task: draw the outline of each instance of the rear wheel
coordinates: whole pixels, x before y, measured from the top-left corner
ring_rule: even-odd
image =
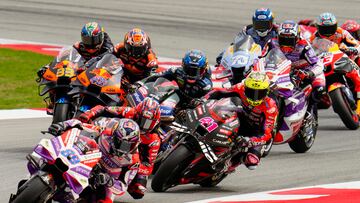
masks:
[[[44,202],[46,201],[48,196],[51,194],[52,190],[49,185],[48,185],[44,182],[40,176],[34,176],[26,182],[19,188],[17,193],[15,197],[9,202],[14,203],[25,203],[23,202],[30,203]]]
[[[69,104],[67,103],[56,103],[54,109],[53,119],[53,123],[56,123],[64,121],[68,119],[69,119]]]
[[[304,153],[308,151],[312,146],[315,140],[316,135],[317,131],[318,121],[317,111],[316,107],[313,107],[307,111],[304,119],[305,119],[300,130],[292,141],[289,142],[289,145],[292,150],[297,153]]]
[[[183,145],[179,145],[174,151],[172,151],[170,155],[162,162],[154,176],[151,185],[152,189],[156,192],[163,192],[167,190],[169,188],[176,184],[180,177],[181,172],[187,167],[192,159],[193,155],[193,154],[187,147]]]
[[[331,98],[334,111],[337,113],[347,128],[351,130],[355,130],[359,128],[359,119],[355,111],[351,109],[346,97],[344,97],[342,93],[340,88],[337,89],[332,91],[329,94]]]

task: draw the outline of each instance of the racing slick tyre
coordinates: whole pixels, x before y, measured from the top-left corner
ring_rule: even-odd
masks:
[[[294,152],[299,153],[304,153],[308,151],[312,146],[315,140],[318,124],[318,118],[316,106],[312,107],[311,108],[311,109],[306,112],[305,116],[305,120],[303,123],[301,128],[293,140],[292,140],[288,143],[290,147]]]
[[[204,180],[198,183],[202,187],[214,187],[220,183],[227,175],[228,174],[221,174],[218,176],[216,175],[209,177]]]
[[[33,203],[44,202],[46,201],[49,194],[51,194],[52,190],[49,185],[48,185],[44,182],[40,176],[34,176],[22,185],[18,190],[16,195],[11,197],[9,202],[12,203]]]
[[[332,101],[333,108],[334,110],[339,116],[347,128],[351,130],[355,130],[359,128],[359,119],[356,113],[356,112],[351,109],[346,97],[344,97],[342,93],[340,88],[337,89],[332,91],[329,94]]]
[[[68,103],[56,103],[54,107],[53,123],[56,123],[64,121],[68,119],[68,115],[69,105]]]
[[[155,174],[152,180],[151,187],[155,192],[163,192],[170,188],[171,187],[177,184],[178,179],[179,180],[181,173],[190,163],[193,157],[193,153],[184,145],[179,145],[163,162]]]

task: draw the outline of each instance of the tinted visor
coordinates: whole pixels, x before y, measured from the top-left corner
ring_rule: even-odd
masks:
[[[352,32],[353,37],[357,40],[359,41],[360,39],[360,29],[354,32]]]
[[[145,55],[147,50],[146,51],[147,47],[145,46],[132,46],[128,44],[126,44],[125,47],[131,56],[136,57],[134,58],[138,58],[141,57]]]
[[[274,24],[270,21],[257,21],[253,20],[253,26],[255,30],[262,32],[269,30],[272,28],[272,24]]]
[[[84,44],[86,48],[93,49],[99,48],[99,47],[102,43],[102,38],[100,33],[99,35],[93,36],[83,36],[83,35],[81,36],[83,44]]]
[[[335,25],[328,26],[318,25],[318,31],[320,35],[326,36],[328,37],[334,35],[337,29],[337,24],[333,24]]]
[[[149,119],[143,117],[141,118],[140,118],[138,123],[140,127],[141,131],[147,131],[151,130],[155,127],[156,121],[157,120]]]
[[[205,70],[204,68],[200,68],[196,66],[185,66],[184,69],[184,71],[187,77],[187,79],[190,79],[195,80],[200,79],[203,74],[204,74]]]
[[[266,89],[254,89],[246,87],[245,88],[245,94],[247,98],[253,101],[258,101],[263,99],[267,96],[268,90]]]
[[[135,148],[137,143],[131,142],[127,141],[129,140],[119,139],[117,135],[116,137],[115,134],[113,138],[112,146],[114,153],[114,155],[118,156],[122,156],[123,154],[127,154],[132,152]]]
[[[278,38],[279,40],[279,44],[280,46],[295,47],[297,39],[297,37],[291,36],[281,36],[281,34]]]

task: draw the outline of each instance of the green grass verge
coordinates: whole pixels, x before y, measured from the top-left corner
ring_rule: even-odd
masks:
[[[53,59],[53,57],[34,53],[26,51],[19,51],[8,49],[0,49],[0,109],[28,108],[45,107],[43,100],[38,94],[38,86],[35,80],[37,77],[36,73],[39,68],[48,63]]]

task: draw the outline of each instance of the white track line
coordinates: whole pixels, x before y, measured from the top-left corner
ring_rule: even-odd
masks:
[[[332,184],[320,185],[305,187],[293,188],[278,190],[269,191],[253,193],[236,195],[227,196],[216,198],[207,199],[196,201],[186,202],[189,203],[199,203],[220,202],[224,202],[228,201],[232,202],[241,201],[260,201],[281,200],[293,200],[308,199],[315,198],[323,196],[327,196],[325,195],[313,195],[315,194],[307,195],[293,195],[289,194],[283,195],[272,194],[270,193],[288,191],[306,189],[314,188],[337,189],[359,189],[360,191],[360,181],[355,181],[353,182],[338,183]]]

